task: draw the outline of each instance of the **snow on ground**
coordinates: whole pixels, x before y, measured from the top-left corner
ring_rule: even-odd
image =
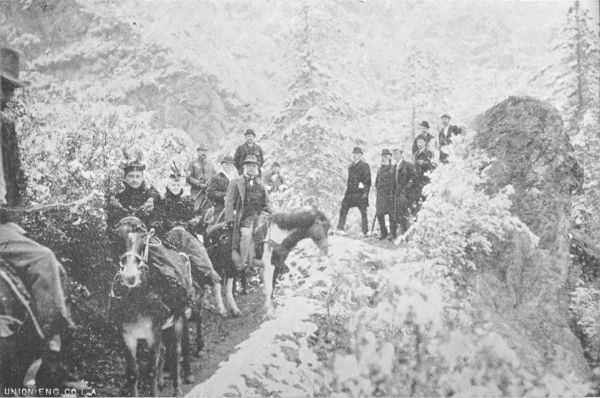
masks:
[[[325,298],[338,271],[350,262],[362,261],[366,265],[380,263],[384,257],[394,255],[399,252],[371,246],[361,241],[345,237],[334,236],[329,238],[330,252],[329,257],[319,259],[315,245],[308,240],[302,241],[286,262],[291,270],[279,283],[276,292],[276,314],[274,319],[266,321],[242,343],[238,345],[237,350],[225,361],[211,378],[192,389],[188,396],[305,396],[318,394],[320,386],[323,382],[321,367],[316,355],[308,346],[308,338],[317,330],[317,326],[311,319],[311,315],[326,314]]]

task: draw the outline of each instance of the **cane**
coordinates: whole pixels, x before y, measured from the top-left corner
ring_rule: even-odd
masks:
[[[371,236],[373,236],[375,223],[377,216],[376,218],[376,214],[373,219],[371,230]]]

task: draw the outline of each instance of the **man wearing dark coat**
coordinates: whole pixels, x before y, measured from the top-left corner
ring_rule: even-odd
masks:
[[[438,140],[440,152],[440,163],[447,163],[448,154],[445,152],[444,147],[448,145],[452,142],[452,137],[458,135],[462,135],[462,130],[458,127],[450,124],[451,117],[447,114],[443,114],[441,117],[442,127],[440,131]]]
[[[363,154],[361,147],[355,147],[353,150],[353,161],[348,168],[348,173],[347,188],[344,197],[342,201],[337,229],[343,231],[345,227],[346,219],[349,209],[354,207],[358,207],[361,214],[361,224],[363,236],[366,236],[368,232],[367,207],[368,207],[368,196],[371,185],[371,174],[369,165],[361,159]]]
[[[26,232],[17,223],[21,208],[21,194],[24,190],[21,166],[19,159],[19,150],[14,121],[3,113],[15,90],[25,86],[25,82],[19,80],[19,53],[11,48],[0,47],[0,248],[0,270],[3,279],[10,279],[9,275],[14,275],[23,283],[31,298],[31,310],[35,317],[34,323],[40,334],[44,339],[44,348],[42,354],[43,365],[64,367],[62,364],[61,341],[65,336],[68,328],[74,327],[67,309],[61,280],[66,274],[62,265],[51,250],[26,236]],[[21,326],[19,320],[11,317],[0,317],[0,337],[8,337]],[[61,375],[61,380],[56,380],[57,385],[66,382]]]
[[[433,152],[426,147],[424,140],[418,138],[417,143],[417,151],[415,154],[415,159],[416,181],[417,181],[415,189],[415,201],[418,207],[425,198],[422,192],[423,187],[429,183],[430,179],[426,174],[434,170],[435,169],[434,156]]]
[[[233,163],[233,158],[228,155],[223,158],[221,163],[222,169],[219,173],[212,177],[208,186],[208,197],[212,202],[214,207],[214,211],[215,223],[225,208],[225,198],[230,181],[237,176],[236,170]]]
[[[237,268],[242,269],[247,265],[252,266],[255,255],[254,240],[253,235],[258,226],[262,214],[272,212],[266,188],[258,177],[259,162],[255,155],[248,155],[243,163],[243,174],[230,181],[225,199],[225,220],[229,228],[233,228],[232,245],[232,258]]]
[[[426,121],[422,121],[419,125],[422,131],[417,135],[413,141],[412,151],[413,155],[417,152],[418,148],[417,147],[417,140],[420,139],[424,140],[426,146],[432,153],[437,150],[437,143],[434,135],[429,132],[430,124]]]
[[[385,215],[388,215],[390,222],[390,230],[394,235],[396,231],[396,223],[394,215],[394,193],[395,189],[394,172],[394,165],[392,165],[392,153],[387,149],[383,149],[381,154],[382,156],[382,163],[377,173],[375,184],[376,194],[376,215],[379,225],[381,233],[379,237],[380,240],[386,239],[389,233],[385,223]]]
[[[238,147],[234,155],[234,162],[235,166],[241,176],[244,172],[244,168],[243,164],[248,155],[252,155],[256,157],[258,164],[258,176],[261,177],[261,168],[264,163],[264,154],[262,149],[259,145],[255,143],[255,138],[256,136],[254,130],[248,128],[245,133],[245,138],[246,142]]]
[[[415,168],[413,164],[404,159],[403,150],[397,149],[394,152],[394,156],[397,163],[394,165],[395,195],[395,209],[394,213],[397,222],[400,226],[400,234],[403,234],[408,230],[411,213],[411,209],[415,200],[415,195],[414,191],[417,185]],[[396,231],[392,231],[392,239],[396,238]]]

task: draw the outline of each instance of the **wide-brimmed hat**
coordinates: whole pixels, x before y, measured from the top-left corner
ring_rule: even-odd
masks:
[[[361,148],[357,146],[358,147],[354,147],[352,153],[358,153],[363,154],[363,152]]]
[[[225,156],[224,156],[221,162],[221,164],[226,163],[234,164],[234,160],[232,156],[227,155]]]
[[[16,50],[6,47],[0,47],[0,77],[16,87],[23,87],[28,85],[30,83],[20,80],[19,79],[19,54]]]
[[[253,135],[255,138],[256,136],[256,135],[253,129],[247,129],[244,134],[244,136]]]
[[[387,155],[392,156],[392,154],[390,150],[388,149],[383,149],[381,153],[382,157],[383,156]]]
[[[249,155],[244,159],[243,164],[245,164],[252,163],[258,165],[259,163],[257,157],[254,155]]]
[[[420,126],[427,127],[425,128],[430,128],[430,126],[428,122],[426,121],[422,121],[420,124]]]

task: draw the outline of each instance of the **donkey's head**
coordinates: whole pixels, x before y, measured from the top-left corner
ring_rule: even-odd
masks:
[[[119,273],[125,286],[130,289],[139,286],[143,278],[144,272],[148,267],[146,263],[148,259],[148,242],[154,233],[153,228],[149,233],[143,222],[136,217],[130,216],[121,219],[115,228],[114,231],[118,238],[119,246],[122,251],[119,260],[120,269]]]

